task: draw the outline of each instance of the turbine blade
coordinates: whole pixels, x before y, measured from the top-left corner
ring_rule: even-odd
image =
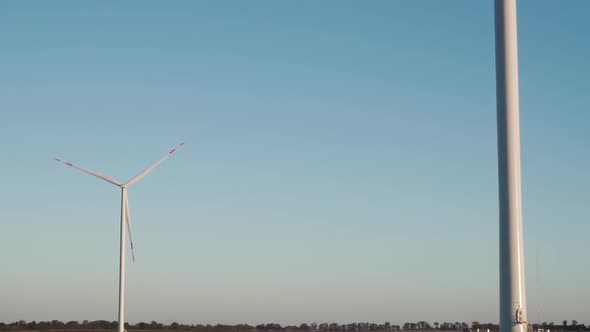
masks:
[[[126,185],[129,186],[140,179],[146,175],[152,170],[160,163],[166,159],[174,153],[181,147],[184,145],[184,142],[180,143],[180,144],[170,151],[163,157],[157,161],[140,173],[128,181]]]
[[[134,249],[134,245],[132,235],[131,224],[129,211],[127,194],[126,193],[124,200],[125,220],[126,218],[127,227],[129,236],[131,252],[133,261],[135,262]]]
[[[118,186],[121,186],[121,183],[109,177],[93,171],[84,168],[58,158],[53,158],[57,161],[68,166],[75,168],[84,172],[92,175]]]

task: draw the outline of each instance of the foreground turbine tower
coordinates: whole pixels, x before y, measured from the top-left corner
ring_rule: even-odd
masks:
[[[526,301],[524,264],[521,186],[520,153],[519,112],[517,35],[516,0],[495,0],[495,32],[496,66],[497,118],[499,194],[499,224],[500,246],[499,250],[500,266],[500,332],[526,332],[528,327],[526,311]]]
[[[124,321],[125,279],[125,223],[127,224],[127,228],[129,235],[131,251],[133,260],[134,260],[133,244],[127,196],[127,187],[136,182],[146,175],[160,163],[179,149],[185,143],[181,143],[175,148],[170,151],[163,157],[124,184],[107,176],[101,174],[75,165],[57,158],[55,160],[68,166],[75,168],[104,180],[121,188],[121,206],[120,229],[120,259],[119,282],[119,302],[118,325],[118,332],[124,332]]]

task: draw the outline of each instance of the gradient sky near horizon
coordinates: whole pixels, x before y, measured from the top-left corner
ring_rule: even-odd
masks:
[[[498,238],[493,1],[305,1],[252,1],[0,2],[0,147],[4,157],[0,174],[1,223],[0,260],[0,321],[31,320],[116,320],[117,298],[119,192],[117,187],[52,161],[55,155],[125,182],[182,140],[188,142],[182,150],[128,190],[137,261],[127,268],[127,320],[217,324],[276,322],[283,324],[321,322],[498,321]],[[555,1],[519,1],[519,36],[523,195],[529,321],[572,320],[590,324],[590,265],[588,261],[590,225],[590,117],[588,113],[590,2],[585,0]]]

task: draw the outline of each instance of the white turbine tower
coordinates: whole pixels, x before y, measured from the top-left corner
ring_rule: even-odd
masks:
[[[529,327],[527,319],[524,250],[523,238],[520,149],[518,58],[516,0],[495,0],[495,35],[496,69],[497,119],[499,196],[500,288],[500,332],[526,332]]]
[[[156,166],[177,151],[185,143],[182,143],[170,151],[163,157],[125,183],[120,182],[109,177],[101,174],[78,166],[66,161],[56,158],[55,160],[68,166],[73,167],[87,173],[120,187],[121,189],[121,205],[120,228],[120,258],[119,281],[119,302],[118,325],[118,332],[124,332],[124,308],[125,294],[124,290],[125,282],[125,222],[127,225],[127,229],[129,233],[130,246],[133,260],[134,258],[133,244],[127,196],[127,187],[136,182],[153,170]]]

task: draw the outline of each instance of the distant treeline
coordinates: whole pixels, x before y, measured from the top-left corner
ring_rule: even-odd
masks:
[[[490,323],[480,323],[475,321],[470,324],[464,322],[444,323],[435,322],[431,324],[425,321],[421,321],[414,323],[407,322],[400,326],[386,322],[382,324],[364,322],[347,324],[329,323],[317,323],[283,326],[275,323],[261,324],[253,326],[247,324],[225,325],[180,324],[176,322],[168,325],[153,321],[149,323],[143,322],[135,324],[125,324],[125,329],[129,331],[136,330],[175,330],[205,332],[236,332],[259,331],[398,331],[402,330],[423,331],[432,330],[476,332],[479,328],[480,332],[499,331],[498,325]],[[62,322],[57,320],[47,321],[35,321],[27,322],[22,320],[14,323],[0,323],[0,331],[10,331],[39,330],[43,331],[54,330],[115,330],[118,322],[105,320],[89,321],[85,320],[81,322],[76,321]],[[533,330],[542,329],[554,331],[590,331],[590,327],[573,319],[569,325],[566,319],[560,325],[553,322],[544,322],[540,324],[532,324]]]

